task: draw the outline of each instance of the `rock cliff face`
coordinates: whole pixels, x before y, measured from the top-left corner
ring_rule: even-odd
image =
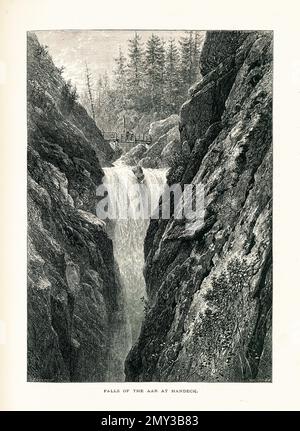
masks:
[[[112,244],[106,233],[104,224],[93,214],[96,207],[96,186],[101,183],[103,172],[99,163],[108,165],[114,156],[110,146],[106,144],[101,133],[84,109],[76,102],[72,88],[66,84],[44,48],[40,46],[34,34],[29,34],[28,39],[28,381],[105,381],[123,379],[123,363],[127,340],[123,296],[114,262]],[[120,349],[114,350],[119,343]]]
[[[148,309],[139,340],[129,354],[126,364],[126,379],[130,381],[265,381],[271,380],[271,339],[272,267],[271,235],[272,193],[272,32],[208,32],[202,52],[200,66],[203,78],[190,89],[190,98],[182,107],[180,115],[181,155],[168,173],[168,183],[203,183],[205,192],[205,216],[203,225],[195,223],[193,231],[187,234],[184,224],[173,217],[169,220],[152,220],[145,241],[145,276],[149,300]]]

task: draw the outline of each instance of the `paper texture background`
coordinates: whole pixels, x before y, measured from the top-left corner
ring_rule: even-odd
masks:
[[[242,3],[237,1],[160,1],[96,1],[88,0],[84,2],[36,0],[1,0],[0,81],[1,162],[0,173],[1,200],[0,223],[1,234],[0,349],[0,410],[214,410],[288,410],[299,409],[300,360],[299,281],[300,254],[299,249],[299,195],[298,191],[300,154],[299,141],[300,71],[299,30],[299,12],[296,1],[280,3],[254,0]],[[39,29],[195,29],[200,30],[267,29],[274,30],[274,224],[273,383],[187,383],[65,383],[26,383],[26,343],[27,337],[26,306],[27,302],[26,279],[26,31]],[[148,389],[197,389],[197,394],[145,393]],[[104,389],[120,389],[120,393],[104,393]],[[133,389],[142,389],[144,393],[132,393]],[[122,389],[131,389],[123,394]]]

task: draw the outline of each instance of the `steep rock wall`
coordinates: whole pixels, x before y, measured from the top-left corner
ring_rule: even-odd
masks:
[[[45,50],[41,46],[34,34],[28,34],[28,381],[104,381],[123,378],[123,363],[127,340],[123,293],[118,280],[118,271],[114,264],[112,244],[106,233],[104,224],[93,214],[96,207],[96,186],[101,183],[103,172],[99,163],[109,165],[113,154],[94,122],[80,105],[74,101],[60,73]],[[114,350],[120,339],[125,349]]]
[[[205,192],[205,216],[203,225],[195,223],[193,231],[186,232],[184,223],[174,219],[151,221],[145,242],[145,276],[149,300],[148,309],[139,340],[129,354],[126,364],[127,381],[254,381],[271,379],[271,345],[272,261],[271,241],[272,187],[272,32],[208,32],[201,56],[202,79],[190,89],[190,98],[182,107],[180,116],[181,154],[168,173],[168,183],[203,183]]]

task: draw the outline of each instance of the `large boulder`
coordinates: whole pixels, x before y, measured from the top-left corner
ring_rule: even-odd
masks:
[[[153,143],[157,142],[159,138],[166,134],[169,130],[173,128],[179,124],[179,117],[176,113],[164,119],[150,123],[149,134],[150,135]]]
[[[178,125],[178,121],[174,126],[168,129],[164,134],[160,135],[155,143],[149,147],[147,151],[143,154],[143,158],[140,160],[140,164],[144,167],[158,168],[162,167],[166,167],[170,166],[171,160],[170,153],[174,150],[173,156],[180,151],[180,135]],[[165,126],[159,129],[163,133],[166,129],[166,125],[170,126],[174,120],[176,116],[172,116],[165,119],[167,120],[162,120]],[[170,121],[168,120],[172,117],[174,118]],[[168,148],[165,152],[164,150],[168,147]],[[158,136],[158,129],[157,133]]]
[[[138,144],[122,156],[120,159],[123,163],[127,165],[132,166],[136,165],[143,157],[147,151],[149,147],[145,144]]]
[[[143,170],[141,166],[139,165],[132,167],[132,171],[137,179],[138,182],[141,183],[143,182],[145,178]]]
[[[182,145],[179,139],[173,139],[164,147],[161,153],[161,157],[162,165],[165,166],[172,166],[174,160],[178,155],[182,154]]]

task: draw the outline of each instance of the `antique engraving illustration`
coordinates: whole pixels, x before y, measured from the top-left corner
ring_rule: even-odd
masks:
[[[99,30],[76,30],[30,31],[27,36],[28,201],[28,358],[28,382],[272,382],[272,119],[273,33],[269,31],[134,30]]]

